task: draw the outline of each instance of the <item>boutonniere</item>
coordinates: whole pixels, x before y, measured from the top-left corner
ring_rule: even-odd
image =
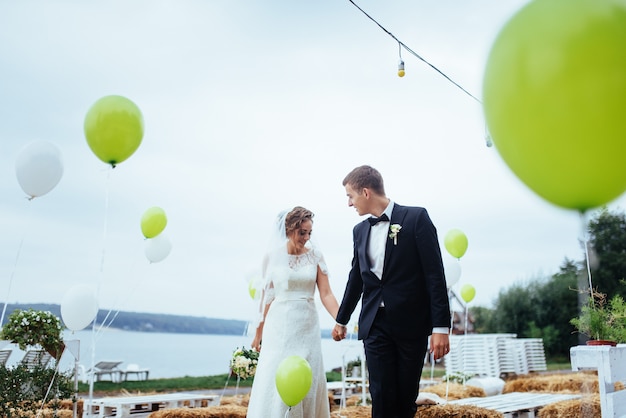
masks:
[[[390,227],[389,239],[393,239],[394,243],[394,245],[397,245],[397,235],[402,228],[403,227],[399,224],[392,224]]]

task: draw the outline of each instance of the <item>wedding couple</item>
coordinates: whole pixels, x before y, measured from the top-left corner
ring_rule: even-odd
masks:
[[[373,215],[355,226],[353,232],[354,251],[352,263],[341,306],[337,301],[329,285],[328,272],[322,253],[311,241],[313,226],[313,213],[299,206],[280,217],[277,230],[280,244],[264,260],[264,285],[261,306],[261,319],[251,346],[261,351],[248,409],[248,417],[269,418],[279,417],[326,418],[330,416],[325,374],[322,357],[319,321],[313,298],[317,286],[321,302],[337,323],[331,334],[336,342],[345,339],[351,315],[361,299],[362,303],[359,319],[358,338],[363,340],[369,376],[369,388],[372,400],[372,418],[414,418],[423,363],[428,345],[436,360],[449,352],[450,311],[441,255],[436,230],[424,208],[400,206],[386,197],[382,177],[377,170],[369,166],[360,166],[351,171],[343,181],[350,206],[354,207],[359,215]],[[301,356],[310,363],[313,373],[313,382],[307,396],[291,409],[282,402],[275,385],[275,373],[281,361],[291,355]]]

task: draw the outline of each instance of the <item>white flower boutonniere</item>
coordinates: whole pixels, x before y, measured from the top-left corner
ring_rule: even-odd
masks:
[[[389,239],[393,239],[394,243],[394,245],[397,245],[397,236],[402,227],[400,224],[393,224],[390,227]]]

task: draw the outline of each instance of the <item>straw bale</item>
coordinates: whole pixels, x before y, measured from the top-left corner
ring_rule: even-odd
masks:
[[[27,418],[73,418],[73,411],[65,409],[53,409],[45,408],[41,410],[32,411],[30,410],[26,411],[20,410],[16,416]]]
[[[229,405],[225,405],[196,408],[178,408],[166,409],[154,412],[147,416],[150,418],[246,418],[247,407],[231,404]]]
[[[598,393],[593,395],[585,396],[579,399],[561,401],[547,405],[539,410],[538,417],[541,418],[573,418],[577,417],[584,418],[593,418],[602,416],[601,415],[600,397]]]
[[[337,418],[341,417],[352,418],[371,418],[371,407],[367,406],[350,406],[331,413],[331,418]]]
[[[60,409],[73,411],[73,401],[70,399],[59,400],[58,408]],[[83,401],[84,400],[81,399],[77,400],[77,415],[78,417],[82,417],[83,409]],[[52,403],[48,403],[46,407],[53,407]]]
[[[459,405],[444,404],[440,405],[426,405],[418,407],[418,410],[414,418],[504,418],[503,414],[497,411],[487,409],[469,405]]]
[[[244,394],[246,395],[224,396],[222,397],[220,401],[220,405],[237,405],[247,407],[249,403],[250,398],[250,394]]]
[[[503,418],[503,414],[499,412],[473,406],[467,405],[430,405],[426,406],[419,406],[415,418]],[[331,413],[331,418],[338,418],[342,417],[351,418],[371,418],[371,407],[367,406],[353,406],[347,407]]]
[[[420,391],[423,392],[433,393],[444,399],[450,400],[454,400],[472,397],[487,397],[484,389],[478,387],[449,382],[451,383],[442,383],[426,387]],[[447,393],[447,399],[446,396],[446,391]]]
[[[540,375],[536,376],[526,376],[511,380],[506,382],[502,393],[523,392],[539,392],[562,393],[572,393],[589,392],[598,393],[599,391],[597,374],[593,373],[571,373],[567,374]]]

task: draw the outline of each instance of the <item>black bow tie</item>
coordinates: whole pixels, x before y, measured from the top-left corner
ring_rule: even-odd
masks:
[[[389,221],[388,215],[384,214],[378,218],[374,217],[367,218],[370,224],[370,226],[374,226],[375,225],[379,222],[384,222]]]

